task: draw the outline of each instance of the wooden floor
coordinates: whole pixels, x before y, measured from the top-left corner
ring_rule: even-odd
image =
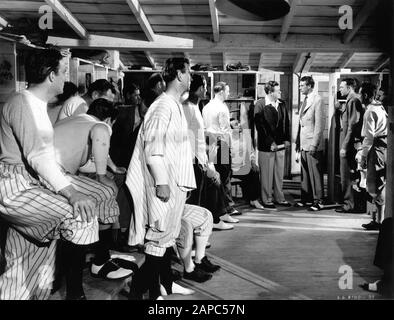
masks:
[[[238,209],[242,211],[242,216],[236,216],[240,221],[232,231],[214,231],[210,240],[212,247],[206,251],[210,259],[222,267],[210,281],[200,284],[190,281],[183,280],[178,283],[193,289],[196,293],[190,296],[179,296],[167,297],[174,299],[210,299],[214,300],[231,299],[251,300],[288,299],[327,299],[331,300],[344,299],[380,299],[379,295],[368,293],[359,288],[360,283],[376,281],[380,275],[380,270],[372,265],[378,233],[378,231],[364,231],[360,224],[369,222],[371,217],[366,214],[338,214],[333,209],[323,210],[317,213],[291,208],[280,208],[276,211],[254,209],[247,204],[238,202]],[[130,279],[116,282],[96,280],[85,274],[85,287],[88,299],[126,299],[120,292],[127,287],[127,283]],[[346,280],[347,288],[340,287],[341,279],[344,275],[346,269]],[[174,268],[183,271],[182,265],[174,264]],[[65,296],[58,293],[53,299],[61,299]],[[286,198],[293,202],[291,195],[287,193]]]

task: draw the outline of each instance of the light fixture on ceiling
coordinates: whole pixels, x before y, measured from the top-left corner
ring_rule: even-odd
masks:
[[[218,10],[227,15],[235,17],[244,20],[259,21],[263,21],[274,20],[282,17],[288,14],[290,7],[288,0],[216,0],[216,6]]]

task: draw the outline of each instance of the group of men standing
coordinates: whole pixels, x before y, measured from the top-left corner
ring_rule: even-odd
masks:
[[[56,50],[34,55],[28,65],[28,90],[16,94],[2,107],[0,115],[0,214],[9,226],[5,251],[7,262],[6,270],[0,277],[0,299],[47,298],[50,292],[56,246],[55,239],[61,239],[70,259],[77,265],[78,275],[70,271],[69,292],[71,298],[84,298],[82,283],[82,246],[98,242],[90,273],[96,276],[109,278],[123,277],[132,274],[122,262],[111,258],[108,247],[109,225],[117,221],[119,208],[115,200],[119,188],[106,177],[107,165],[119,170],[109,159],[111,127],[118,113],[107,99],[99,99],[89,105],[70,105],[70,111],[81,113],[77,118],[61,120],[55,130],[63,131],[72,120],[73,135],[63,134],[62,139],[54,139],[54,131],[46,112],[46,103],[62,91],[66,72],[66,57]],[[160,297],[160,283],[169,294],[174,290],[170,274],[171,247],[179,241],[183,245],[184,261],[189,261],[190,268],[185,268],[185,275],[192,279],[201,278],[194,270],[207,270],[211,272],[219,269],[203,255],[213,226],[223,230],[231,229],[238,220],[230,216],[237,211],[232,207],[231,186],[231,131],[230,114],[225,102],[229,94],[229,86],[221,81],[214,86],[215,98],[203,109],[202,118],[196,105],[206,92],[206,81],[200,77],[191,78],[189,61],[185,58],[167,59],[163,74],[166,88],[142,114],[139,109],[140,122],[127,172],[126,183],[133,199],[134,214],[130,222],[129,244],[144,244],[146,259],[131,294],[135,298],[140,298],[147,289],[152,299]],[[346,106],[341,114],[341,135],[340,139],[341,179],[345,201],[341,212],[352,212],[355,208],[350,171],[356,158],[362,168],[368,166],[367,189],[384,211],[385,159],[387,130],[384,109],[375,98],[376,88],[364,83],[360,92],[362,101],[367,108],[365,115],[361,101],[355,95],[353,82],[347,79],[341,82],[341,93],[347,96]],[[290,206],[283,193],[283,181],[285,150],[291,146],[290,121],[277,81],[270,81],[265,86],[266,98],[257,101],[254,111],[254,121],[257,132],[258,165],[260,174],[262,204],[259,208],[275,209],[275,205]],[[326,119],[322,99],[315,90],[313,77],[301,77],[300,90],[305,97],[300,108],[296,150],[301,153],[301,200],[296,206],[308,206],[311,211],[321,211],[324,192],[322,174],[323,135]],[[210,212],[199,207],[200,203],[186,204],[187,193],[197,189],[196,180],[205,176],[216,185],[218,197],[223,203],[218,212]],[[94,173],[96,181],[74,175],[84,166],[88,173]],[[190,232],[196,244],[196,261],[192,264]],[[73,155],[64,149],[59,161],[55,151],[56,145],[79,153]],[[184,92],[189,92],[192,80],[196,81],[188,101],[183,101]],[[190,137],[190,127],[196,126],[194,141]],[[83,131],[85,139],[78,140],[78,134]],[[193,155],[198,165],[193,168]],[[191,147],[194,142],[196,148],[194,153]]]

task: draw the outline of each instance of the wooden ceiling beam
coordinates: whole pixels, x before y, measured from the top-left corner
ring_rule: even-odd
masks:
[[[215,0],[209,0],[210,13],[211,17],[212,24],[213,36],[214,42],[219,42],[219,25],[218,12],[215,4]]]
[[[226,52],[222,52],[222,59],[223,69],[225,72],[228,63],[227,59]]]
[[[149,41],[154,41],[155,39],[155,35],[150,23],[149,22],[138,0],[126,0],[127,3],[137,20]]]
[[[64,21],[72,28],[79,37],[83,39],[87,39],[88,35],[89,35],[87,30],[85,28],[73,15],[68,9],[64,7],[62,3],[58,0],[45,0],[46,4],[50,6],[61,18]]]
[[[4,18],[0,16],[0,30],[1,30],[9,25],[9,23]]]
[[[379,63],[374,69],[374,72],[378,72],[384,67],[389,64],[390,60],[390,57],[388,57],[386,58]]]
[[[340,65],[339,64],[339,69],[342,69],[347,67],[347,66],[353,58],[355,56],[355,52],[348,52],[350,53],[346,53],[342,56],[344,56],[344,59]]]
[[[309,72],[309,71],[313,64],[316,57],[317,53],[309,53],[309,58],[306,62],[304,67],[301,71],[301,73],[305,73]]]
[[[264,57],[263,53],[260,53],[260,55],[258,69],[262,69],[263,67],[262,68],[263,63],[263,59]]]
[[[299,73],[301,69],[303,62],[304,62],[306,53],[298,53],[295,60],[293,64],[293,73]]]
[[[281,30],[279,37],[279,42],[281,43],[285,42],[286,39],[295,14],[297,5],[299,1],[300,0],[292,0],[290,5],[290,9],[289,12],[284,18]]]
[[[367,36],[359,36],[350,44],[343,44],[340,40],[340,36],[330,35],[299,35],[289,34],[285,44],[281,44],[271,36],[263,34],[258,34],[254,35],[246,34],[241,36],[238,34],[222,34],[219,42],[213,43],[207,39],[201,38],[186,38],[181,34],[174,34],[173,36],[155,35],[154,41],[145,41],[90,34],[86,40],[57,37],[49,36],[47,43],[64,47],[77,48],[124,49],[140,51],[151,50],[168,50],[177,51],[194,50],[192,51],[204,50],[204,52],[248,52],[252,53],[271,52],[293,53],[312,52],[381,52],[377,44],[374,43],[374,39]]]
[[[150,51],[145,51],[144,53],[149,63],[153,69],[156,69],[156,64],[154,59]]]
[[[365,0],[364,5],[359,12],[356,18],[354,19],[353,28],[346,31],[343,36],[343,43],[346,44],[350,43],[359,30],[373,12],[378,5],[380,1],[381,0]]]

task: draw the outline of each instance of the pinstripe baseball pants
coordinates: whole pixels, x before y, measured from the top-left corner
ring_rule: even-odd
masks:
[[[212,232],[213,222],[212,213],[208,210],[200,206],[185,204],[184,209],[181,221],[181,227],[179,235],[176,241],[177,246],[181,248],[188,248],[192,247],[193,243],[193,239],[194,235],[199,236],[210,236]]]
[[[73,217],[73,208],[65,198],[46,188],[28,173],[24,166],[0,163],[0,213],[2,217],[11,226],[8,230],[4,255],[7,263],[5,271],[0,277],[0,299],[46,299],[49,295],[53,276],[56,242],[51,240],[62,238],[76,244],[85,245],[98,241],[98,221],[105,223],[112,223],[116,221],[119,211],[112,189],[93,180],[83,177],[67,175],[74,188],[88,197],[95,201],[98,220],[89,223]]]
[[[145,237],[145,253],[150,255],[162,257],[164,254],[167,248],[172,246],[175,244],[175,240],[179,234],[181,226],[181,219],[183,212],[185,204],[186,198],[186,192],[181,190],[179,187],[175,187],[171,193],[171,198],[173,195],[173,199],[170,198],[169,202],[172,206],[170,213],[164,217],[165,221],[160,222],[167,228],[164,230],[160,230],[154,227],[155,226],[150,226],[147,231]]]

